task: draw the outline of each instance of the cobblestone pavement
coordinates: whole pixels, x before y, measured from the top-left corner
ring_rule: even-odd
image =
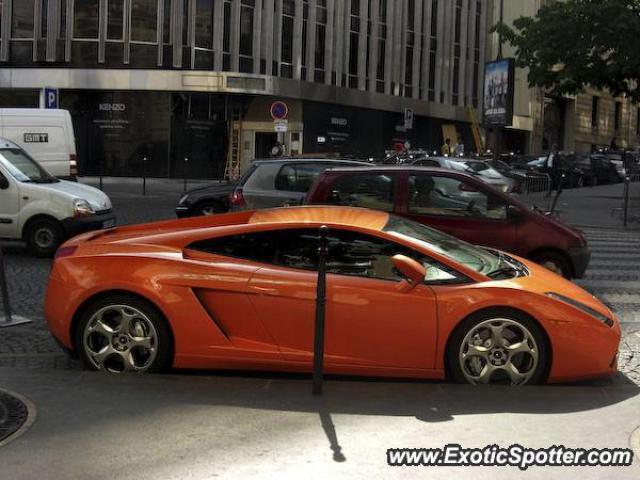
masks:
[[[588,228],[586,230],[593,256],[586,278],[578,281],[580,285],[607,303],[616,311],[623,325],[624,335],[621,346],[619,364],[621,374],[613,381],[640,383],[640,231],[617,228]],[[70,369],[81,368],[78,362],[69,358],[54,342],[46,329],[43,318],[43,304],[47,278],[51,264],[50,260],[32,258],[21,245],[5,242],[7,272],[14,312],[35,320],[31,324],[0,330],[0,367],[15,366],[34,368],[59,368]],[[151,194],[144,198],[139,197],[138,186],[117,183],[104,186],[112,199],[120,224],[173,218],[173,209],[182,189],[174,184],[169,189],[159,185],[152,185]]]

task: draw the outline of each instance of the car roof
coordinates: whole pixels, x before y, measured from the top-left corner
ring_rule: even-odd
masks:
[[[303,206],[299,207],[288,207],[254,211],[248,220],[246,224],[300,223],[344,225],[376,230],[382,230],[388,222],[390,217],[388,213],[363,208],[336,206]]]
[[[277,164],[304,163],[324,163],[329,164],[333,163],[340,164],[344,164],[345,162],[357,165],[367,164],[366,162],[353,160],[343,159],[333,159],[311,158],[285,158],[280,159],[259,159],[252,162],[257,165]]]
[[[398,165],[394,166],[369,166],[356,168],[348,167],[337,167],[329,169],[325,172],[348,173],[379,172],[402,172],[409,171],[436,173],[441,173],[461,175],[471,178],[474,178],[459,170],[436,167],[430,167],[414,165]]]

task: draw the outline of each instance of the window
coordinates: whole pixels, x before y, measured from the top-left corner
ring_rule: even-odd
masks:
[[[193,68],[200,70],[211,70],[213,67],[214,54],[213,49],[213,33],[214,23],[213,0],[197,0],[195,4],[194,43],[194,61]]]
[[[253,52],[253,20],[255,4],[255,0],[242,0],[240,14],[240,37],[239,52],[240,56],[239,63],[239,68],[241,72],[249,73],[253,72],[254,63]]]
[[[13,1],[11,24],[11,39],[34,39],[34,0],[21,0],[18,2]]]
[[[390,212],[394,211],[394,192],[395,188],[394,183],[394,177],[382,174],[363,174],[359,175],[348,175],[336,178],[331,186],[329,195],[328,202],[335,205],[351,206],[375,209]]]
[[[598,123],[599,97],[595,96],[592,99],[591,125],[593,129],[597,129],[598,127]]]
[[[473,65],[473,81],[472,104],[474,108],[478,108],[479,102],[480,74],[480,46],[482,27],[481,28],[482,5],[482,1],[477,1],[476,4],[475,27],[474,52]]]
[[[413,65],[415,42],[415,32],[414,28],[415,22],[415,0],[409,0],[407,4],[408,11],[406,28],[407,32],[406,34],[405,59],[405,75],[404,84],[402,88],[401,94],[407,97],[413,97]]]
[[[108,0],[108,9],[107,16],[108,14],[107,31],[107,40],[116,40],[121,41],[123,40],[124,18],[124,0]]]
[[[462,0],[456,0],[455,11],[455,20],[454,43],[453,81],[452,92],[452,105],[460,105],[460,90],[459,86],[460,78],[461,50],[461,32],[462,10]]]
[[[158,4],[157,0],[131,0],[131,40],[138,42],[148,42],[153,43],[157,42],[157,14]]]
[[[223,33],[223,71],[230,71],[231,67],[231,57],[230,53],[231,37],[231,4],[230,0],[225,0],[223,8],[223,20],[224,24]]]
[[[379,7],[379,13],[378,17],[379,21],[378,30],[378,52],[376,76],[376,91],[379,93],[384,93],[385,89],[385,71],[386,49],[387,25],[387,0],[380,0]]]
[[[73,35],[74,39],[88,39],[97,40],[98,36],[99,6],[99,0],[85,0],[81,2],[74,2],[74,26]]]
[[[438,6],[439,0],[432,0],[432,7],[430,27],[429,58],[429,70],[428,91],[428,95],[427,97],[429,101],[435,101],[435,90],[436,72],[437,50],[438,44],[437,40],[438,32]]]
[[[275,186],[277,190],[306,193],[320,174],[332,165],[328,164],[324,164],[306,165],[300,164],[298,165],[286,165],[282,167],[275,180]]]
[[[408,207],[409,213],[423,215],[452,216],[482,218],[498,220],[505,220],[507,216],[507,204],[500,198],[491,194],[479,191],[468,183],[452,178],[427,175],[418,175],[409,177]]]
[[[292,64],[293,62],[293,43],[295,7],[295,0],[282,0],[282,25],[281,64],[280,75],[287,78],[292,78],[293,74]]]
[[[349,41],[348,83],[348,88],[358,88],[358,67],[359,47],[360,25],[360,0],[351,0],[350,24]]]
[[[326,0],[320,0],[317,2],[316,31],[316,42],[314,55],[315,59],[315,64],[314,81],[321,83],[325,81],[325,57],[327,14]]]
[[[346,230],[331,229],[328,234],[327,273],[348,276],[353,276],[398,282],[403,279],[395,269],[392,262],[392,257],[398,254],[406,255],[423,263],[427,269],[426,281],[449,282],[453,280],[461,280],[459,274],[416,251],[376,237]],[[251,233],[202,241],[192,244],[188,248],[212,254],[242,259],[289,268],[316,271],[318,266],[319,233],[317,229],[289,229],[285,230]]]

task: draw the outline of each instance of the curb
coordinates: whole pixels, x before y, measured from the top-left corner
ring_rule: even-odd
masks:
[[[12,391],[4,389],[0,389],[0,392],[10,395],[18,399],[26,405],[28,413],[27,419],[19,429],[0,442],[0,449],[21,436],[32,426],[36,419],[37,415],[37,410],[35,405],[32,401],[25,397]]]

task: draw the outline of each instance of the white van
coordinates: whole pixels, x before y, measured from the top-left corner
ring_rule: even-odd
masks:
[[[60,244],[72,236],[88,231],[115,227],[115,221],[111,200],[100,190],[80,183],[61,180],[51,175],[24,151],[15,144],[0,138],[0,238],[25,241],[35,256],[52,256]]]
[[[77,156],[73,126],[70,114],[67,110],[51,109],[0,109],[0,137],[15,143],[28,153],[50,173],[57,177],[65,179],[75,179],[77,175]]]

